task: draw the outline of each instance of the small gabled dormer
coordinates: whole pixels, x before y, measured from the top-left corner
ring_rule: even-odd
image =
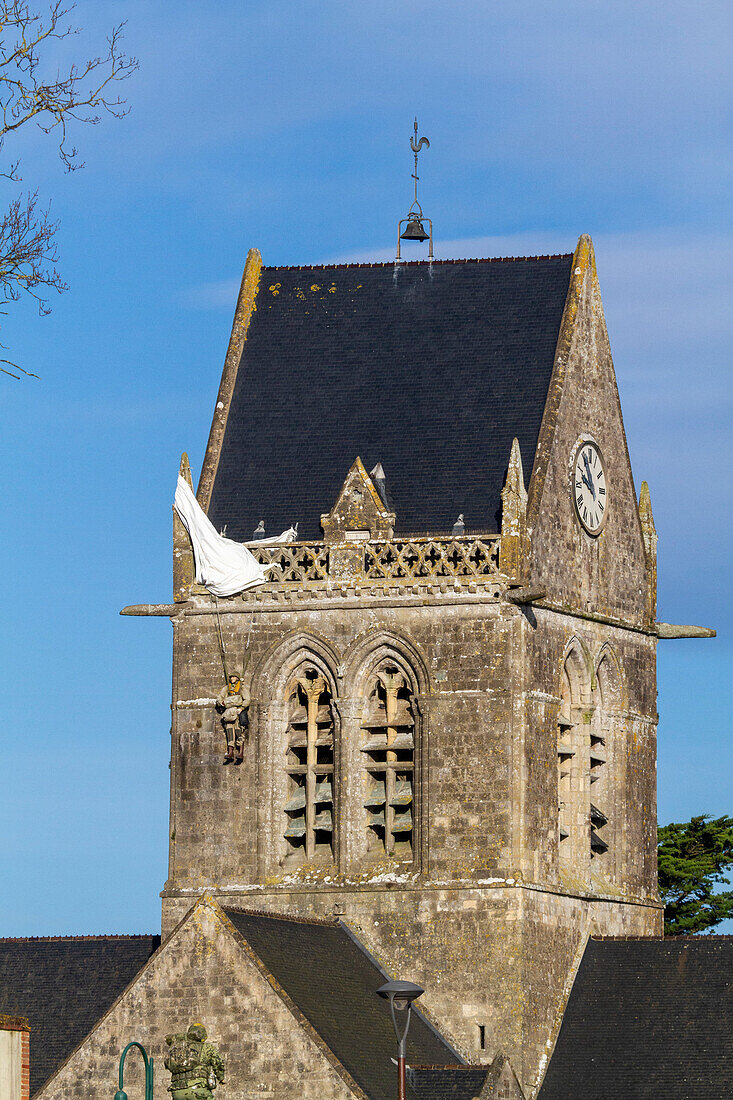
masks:
[[[389,511],[361,460],[357,457],[347,475],[335,504],[330,512],[321,516],[321,524],[326,543],[361,542],[370,539],[390,539],[394,534],[395,513]]]
[[[364,556],[363,543],[376,539],[391,539],[394,533],[395,513],[389,511],[361,460],[358,456],[348,473],[335,503],[330,512],[321,516],[321,524],[326,544],[330,547],[330,576],[345,579],[362,574]]]

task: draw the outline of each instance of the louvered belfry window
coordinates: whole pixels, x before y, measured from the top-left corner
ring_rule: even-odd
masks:
[[[599,729],[590,727],[590,793],[591,799],[603,800],[605,784],[604,780],[606,759],[605,739]],[[609,818],[591,802],[590,807],[590,841],[591,859],[603,855],[604,851],[609,851],[609,843],[605,833],[602,837],[598,830],[609,824]],[[599,783],[598,787],[594,787],[593,783]],[[601,710],[601,720],[603,715]]]
[[[287,820],[284,836],[287,844],[287,860],[289,864],[316,861],[327,861],[333,859],[334,757],[334,727],[331,691],[325,678],[314,668],[307,667],[290,682],[287,691],[287,800],[284,807]]]
[[[394,665],[387,663],[373,675],[369,688],[362,721],[362,744],[367,840],[367,850],[370,855],[411,861],[413,857],[414,811],[415,714],[413,692],[407,679]]]

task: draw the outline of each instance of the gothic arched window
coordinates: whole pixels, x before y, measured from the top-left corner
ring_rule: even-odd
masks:
[[[561,682],[561,702],[558,723],[557,758],[558,766],[558,832],[561,862],[565,862],[566,852],[571,846],[566,843],[570,836],[573,818],[573,803],[574,759],[576,752],[572,730],[574,724],[572,718],[572,690],[567,668],[564,667]]]
[[[414,690],[406,675],[391,660],[385,660],[373,674],[368,683],[362,723],[363,782],[367,854],[377,857],[381,856],[412,862],[414,847],[415,734]]]
[[[614,736],[622,725],[621,678],[617,660],[611,646],[605,645],[596,670],[595,708],[590,733],[590,790],[591,857],[603,855],[612,844],[613,822],[609,822],[613,815],[614,797],[614,781],[612,757],[615,749]]]
[[[596,703],[592,722],[589,728],[589,769],[590,799],[589,810],[590,832],[590,859],[603,854],[609,849],[608,841],[609,833],[601,834],[601,830],[608,824],[608,818],[603,809],[606,799],[607,773],[607,733],[602,704]],[[600,803],[602,808],[595,804]]]
[[[287,797],[284,808],[287,821],[284,836],[287,845],[286,866],[306,862],[333,860],[334,806],[334,725],[331,690],[326,679],[315,667],[305,666],[289,683],[286,689],[287,711],[287,745],[286,749]]]
[[[557,750],[558,770],[558,827],[560,866],[581,874],[590,874],[590,861],[603,856],[612,848],[612,821],[614,810],[614,774],[612,760],[614,749],[614,734],[622,721],[621,676],[617,660],[610,646],[604,645],[591,682],[590,671],[593,666],[576,640],[571,647],[564,661],[561,679]],[[594,865],[594,872],[611,873],[610,857]]]
[[[589,758],[588,721],[591,712],[588,664],[585,653],[575,641],[568,652],[563,664],[560,686],[560,705],[558,717],[557,740],[558,837],[560,866],[575,874],[587,872],[589,864]]]

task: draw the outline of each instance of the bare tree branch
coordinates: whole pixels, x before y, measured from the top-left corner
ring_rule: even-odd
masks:
[[[112,86],[134,74],[139,62],[122,51],[124,22],[113,28],[103,53],[72,64],[62,71],[44,72],[44,65],[50,40],[64,40],[80,33],[68,20],[76,4],[51,0],[45,14],[32,10],[28,0],[0,0],[0,155],[8,138],[25,125],[33,122],[45,135],[57,131],[58,153],[66,171],[70,172],[83,167],[77,147],[68,143],[69,132],[77,123],[97,125],[105,113],[120,119],[129,112],[125,100],[112,94]],[[13,197],[0,221],[0,304],[17,300],[26,292],[37,301],[40,315],[50,312],[47,291],[63,292],[67,287],[56,270],[57,256],[55,237],[59,224],[50,219],[50,207],[40,208],[37,191]],[[14,183],[21,182],[18,160],[0,170],[0,175]],[[27,375],[38,377],[9,361],[0,358],[1,362]],[[20,377],[0,366],[0,372]]]
[[[59,223],[50,220],[50,207],[43,210],[39,209],[38,192],[25,196],[18,196],[11,201],[6,212],[0,221],[0,302],[16,301],[24,290],[37,300],[41,316],[50,311],[45,298],[38,288],[53,289],[60,293],[68,289],[55,267],[58,257],[54,239]]]

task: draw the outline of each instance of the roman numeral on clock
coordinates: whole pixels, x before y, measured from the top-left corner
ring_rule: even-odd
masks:
[[[570,484],[571,494],[577,519],[590,535],[594,537],[599,534],[605,521],[605,504],[608,492],[603,459],[595,442],[587,439],[578,444],[571,469]]]

